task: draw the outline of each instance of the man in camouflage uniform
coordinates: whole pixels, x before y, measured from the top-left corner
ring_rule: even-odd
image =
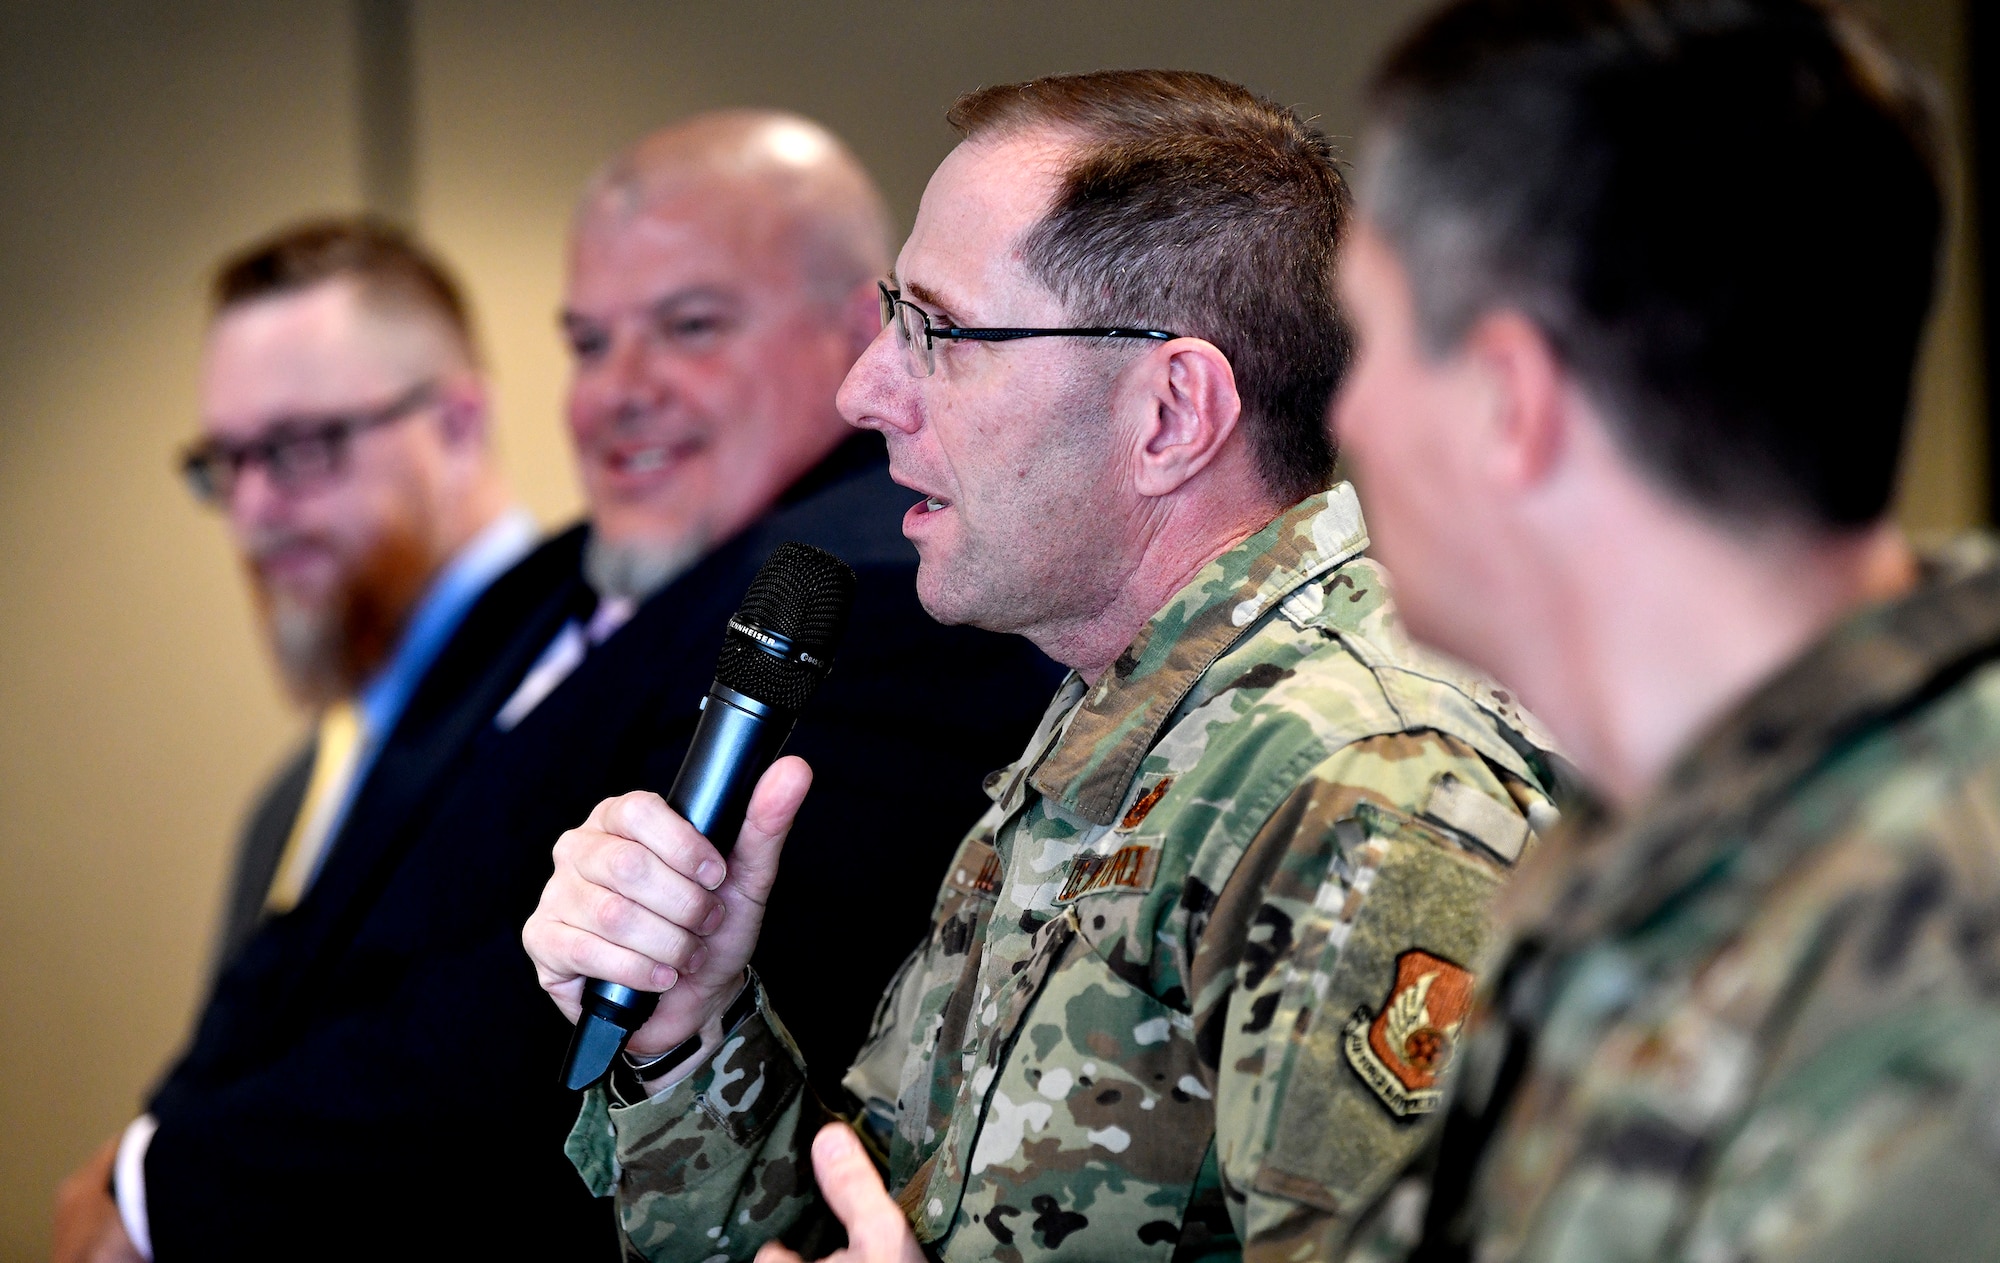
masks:
[[[1382,71],[1363,155],[1364,207],[1341,277],[1363,347],[1338,408],[1338,430],[1362,482],[1412,632],[1495,672],[1539,710],[1605,798],[1603,818],[1571,823],[1536,854],[1500,900],[1501,941],[1463,1051],[1454,1103],[1429,1165],[1383,1200],[1363,1252],[1488,1261],[1993,1259],[2000,1256],[2000,567],[1979,544],[1917,562],[1886,519],[1915,351],[1930,294],[1942,205],[1927,119],[1907,70],[1846,16],[1800,0],[1461,0],[1414,34]]]
[[[1491,893],[1551,813],[1545,748],[1508,697],[1404,641],[1350,487],[1334,486],[1322,410],[1346,358],[1328,270],[1346,202],[1326,141],[1289,112],[1206,75],[1123,71],[986,89],[953,109],[965,140],[934,176],[884,302],[885,330],[842,387],[843,415],[886,434],[897,479],[925,495],[905,523],[922,556],[919,592],[937,617],[1023,632],[1074,669],[1020,760],[987,782],[993,804],[962,844],[935,904],[931,930],[883,997],[872,1038],[844,1080],[882,1175],[807,1088],[798,1055],[743,962],[804,768],[782,759],[765,778],[728,865],[652,796],[611,800],[557,846],[557,871],[524,938],[551,992],[573,1017],[583,974],[671,988],[606,1085],[590,1093],[569,1148],[586,1180],[616,1198],[629,1249],[649,1259],[746,1258],[773,1240],[815,1252],[848,1235],[852,1258],[1028,1259],[1306,1256],[1332,1247],[1427,1136],[1471,990]],[[895,769],[884,769],[884,827],[895,827]]]

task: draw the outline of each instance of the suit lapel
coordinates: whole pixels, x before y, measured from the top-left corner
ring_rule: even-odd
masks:
[[[866,487],[871,479],[886,481],[886,456],[879,436],[863,433],[846,441],[787,492],[771,513],[716,549],[642,605],[630,622],[600,646],[509,735],[507,767],[542,780],[552,766],[613,758],[634,723],[684,724],[691,736],[716,661],[726,619],[737,610],[758,569],[778,544],[791,539],[816,542],[848,554],[880,545],[853,537],[856,504],[843,498],[843,488]],[[899,559],[914,552],[901,535],[897,519],[880,528]],[[671,784],[625,785],[666,793]],[[598,783],[600,776],[578,776],[579,782]],[[660,742],[649,742],[647,748],[667,748]],[[656,773],[671,779],[672,768]]]
[[[396,860],[425,822],[438,785],[475,745],[496,711],[576,607],[579,529],[550,542],[497,581],[472,609],[422,681],[373,762],[328,853],[326,864],[294,914],[300,921],[292,947],[295,961],[325,963],[338,954],[332,945],[350,935]]]
[[[232,876],[222,929],[215,947],[210,979],[220,976],[262,922],[268,893],[292,827],[303,804],[317,750],[316,740],[309,738],[268,785],[244,831]]]

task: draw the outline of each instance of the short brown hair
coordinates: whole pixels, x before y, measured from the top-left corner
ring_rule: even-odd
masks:
[[[1055,76],[969,92],[950,109],[947,120],[965,138],[1045,127],[1078,133],[1083,139],[1050,212],[1024,239],[1024,258],[1031,273],[1063,299],[1074,319],[1092,325],[1149,325],[1207,339],[1225,353],[1234,370],[1260,475],[1269,488],[1290,503],[1328,487],[1335,459],[1325,411],[1350,358],[1351,341],[1337,311],[1332,268],[1351,202],[1329,139],[1295,112],[1212,75],[1173,70],[1126,70]]]
[[[413,310],[435,317],[457,336],[469,358],[477,364],[478,352],[470,312],[459,283],[442,261],[401,228],[372,215],[320,217],[291,225],[227,258],[217,269],[211,285],[212,312],[218,314],[237,304],[299,291],[336,278],[354,278],[369,299],[387,307]]]
[[[1922,333],[1932,297],[1945,203],[1931,89],[1854,16],[1824,0],[1456,0],[1419,25],[1389,58],[1372,86],[1363,208],[1407,268],[1420,332],[1434,353],[1448,353],[1486,312],[1510,307],[1528,316],[1601,408],[1628,458],[1684,500],[1728,521],[1851,530],[1889,511]]]

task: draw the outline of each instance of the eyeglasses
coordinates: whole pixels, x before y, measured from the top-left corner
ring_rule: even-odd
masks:
[[[1034,328],[972,328],[933,325],[925,312],[900,296],[900,291],[878,281],[882,326],[894,324],[907,369],[913,377],[924,378],[935,374],[935,341],[940,339],[999,342],[1045,337],[1076,337],[1168,341],[1180,335],[1161,330],[1115,327]]]
[[[180,472],[193,494],[208,505],[228,502],[246,466],[261,463],[273,483],[284,492],[295,492],[326,483],[343,474],[354,435],[402,420],[435,400],[435,383],[425,381],[381,407],[345,414],[283,418],[271,425],[261,437],[241,443],[212,438],[189,446],[180,457]]]

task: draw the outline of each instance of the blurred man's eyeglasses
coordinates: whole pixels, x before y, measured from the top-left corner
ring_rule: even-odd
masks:
[[[1081,337],[1107,339],[1172,340],[1180,335],[1161,330],[1117,327],[1030,328],[974,328],[933,325],[925,312],[900,296],[900,290],[878,281],[882,326],[894,325],[907,370],[914,377],[925,378],[935,374],[935,343],[936,339],[1000,342],[1045,337]]]
[[[424,382],[380,407],[350,413],[280,419],[257,439],[239,443],[213,438],[189,446],[180,457],[180,471],[194,496],[211,505],[228,502],[245,467],[260,463],[275,486],[289,494],[327,483],[344,473],[353,436],[409,417],[436,399],[436,383]]]

